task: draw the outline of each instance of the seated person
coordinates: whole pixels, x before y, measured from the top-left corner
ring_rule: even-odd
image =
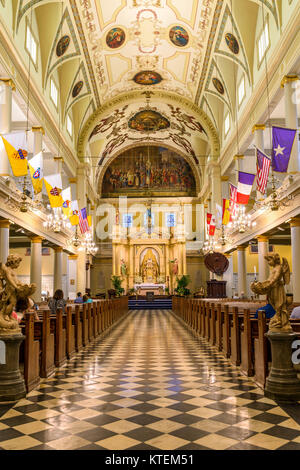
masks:
[[[247,298],[244,292],[241,292],[240,299],[246,299]]]
[[[34,302],[31,298],[21,298],[19,299],[18,299],[16,304],[15,311],[13,311],[12,316],[14,318],[20,323],[24,316],[26,312],[35,312],[35,320],[39,320],[38,314],[37,314]]]
[[[79,292],[77,294],[76,300],[75,298],[74,303],[78,303],[79,304],[83,303],[83,299],[82,294],[83,293]]]
[[[239,299],[238,293],[235,293],[233,297],[233,299]]]
[[[296,306],[292,311],[291,315],[290,316],[291,319],[299,319],[300,317],[300,306]]]
[[[58,308],[62,308],[63,309],[63,313],[65,313],[66,300],[64,298],[64,294],[62,290],[61,289],[57,289],[55,292],[53,297],[51,298],[50,299],[48,303],[49,309],[51,310],[51,314],[53,314],[55,315]]]
[[[83,297],[83,303],[91,303],[93,302],[92,298],[90,298],[86,293]]]
[[[258,311],[261,310],[265,311],[266,315],[267,320],[268,319],[272,318],[275,314],[276,313],[274,308],[273,308],[271,304],[268,303],[268,304],[264,306],[259,308],[256,312],[254,318],[258,318]]]

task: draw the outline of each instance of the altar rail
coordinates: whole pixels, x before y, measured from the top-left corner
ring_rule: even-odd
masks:
[[[173,296],[172,310],[179,317],[191,328],[232,362],[235,366],[239,366],[241,373],[253,378],[258,385],[264,388],[271,364],[271,351],[270,344],[265,334],[268,330],[268,321],[263,310],[258,312],[258,319],[254,318],[255,312],[265,305],[265,301],[240,301],[224,299],[195,299]],[[300,335],[300,320],[291,319],[292,329]],[[294,304],[289,307],[290,311],[295,306],[300,304]],[[295,366],[298,372],[300,366]]]
[[[46,378],[53,374],[57,368],[61,367],[77,353],[106,331],[124,315],[128,312],[128,297],[121,297],[110,300],[95,300],[91,303],[85,304],[71,304],[67,305],[65,313],[59,308],[54,316],[46,305],[39,310],[39,320],[35,320],[35,313],[27,313],[20,326],[25,337],[20,349],[20,366],[23,370],[27,393],[39,385],[41,378]]]

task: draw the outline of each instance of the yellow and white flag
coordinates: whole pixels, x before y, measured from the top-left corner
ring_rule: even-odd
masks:
[[[34,191],[34,194],[38,194],[42,191],[43,183],[43,154],[44,153],[40,152],[39,153],[29,160],[28,163],[32,183]]]
[[[62,194],[61,196],[62,190],[62,181],[61,174],[54,174],[44,177],[45,186],[48,194],[50,204],[52,208],[59,207],[61,207],[63,203]]]
[[[92,217],[93,216],[89,215],[88,214],[87,219],[89,227],[92,227]]]
[[[79,212],[78,201],[76,200],[72,201],[71,202],[71,208],[72,214],[69,219],[70,219],[71,225],[75,226],[79,224]]]
[[[10,164],[12,169],[13,175],[16,177],[26,176],[28,171],[27,164],[27,157],[28,153],[27,149],[26,132],[18,132],[9,134],[1,135],[0,142],[0,158],[8,158]]]
[[[69,218],[70,217],[73,215],[71,207],[71,187],[68,187],[62,191],[61,195],[63,200],[62,209],[65,216]]]

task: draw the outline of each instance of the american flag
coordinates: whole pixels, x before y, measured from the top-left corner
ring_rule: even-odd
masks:
[[[88,225],[87,213],[86,208],[84,208],[79,211],[79,223],[80,229],[82,234],[90,230],[89,223]]]
[[[271,163],[271,159],[269,158],[263,153],[258,149],[256,147],[257,167],[257,189],[260,193],[265,194],[268,179],[270,168]]]
[[[230,188],[230,204],[229,208],[230,214],[231,215],[230,219],[236,215],[237,210],[238,206],[237,201],[237,187],[231,184],[231,183],[229,184]]]

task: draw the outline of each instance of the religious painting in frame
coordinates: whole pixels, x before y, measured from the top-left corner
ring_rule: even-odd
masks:
[[[107,33],[106,38],[106,43],[109,48],[115,49],[121,47],[124,43],[126,35],[125,34],[124,30],[118,27],[114,27],[116,28],[113,28]]]
[[[196,196],[196,185],[194,176],[191,168],[185,159],[180,155],[170,150],[163,147],[149,146],[151,147],[143,146],[134,148],[126,151],[117,157],[107,169],[104,175],[102,185],[102,197],[118,197],[123,194],[129,197],[147,197],[150,193],[154,196]]]
[[[176,25],[171,28],[169,32],[169,37],[171,41],[175,46],[180,47],[184,47],[188,44],[189,40],[189,36],[186,30],[182,27],[178,25]]]
[[[62,57],[68,48],[70,43],[70,38],[68,35],[64,35],[58,42],[56,48],[56,53],[57,57]]]
[[[160,74],[156,72],[152,71],[142,71],[138,73],[134,76],[133,80],[136,84],[148,86],[157,84],[161,82],[162,78]]]
[[[128,127],[132,130],[143,132],[154,132],[166,129],[170,127],[170,123],[168,119],[158,112],[150,109],[147,109],[140,111],[130,118],[128,122]]]
[[[230,33],[226,33],[225,38],[226,43],[231,52],[235,54],[235,55],[239,54],[239,49],[240,49],[238,41],[234,35]]]
[[[73,98],[77,97],[80,93],[83,87],[83,83],[84,84],[82,80],[81,80],[77,82],[73,88],[72,92],[72,96]]]
[[[214,77],[212,80],[214,86],[218,92],[222,95],[223,95],[225,91],[224,92],[224,88],[221,82],[218,78]]]

